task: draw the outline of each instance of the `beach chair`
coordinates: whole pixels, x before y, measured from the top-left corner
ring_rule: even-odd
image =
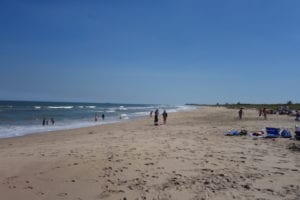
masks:
[[[276,138],[280,137],[280,128],[278,128],[266,127],[266,131],[267,135],[266,134],[265,138]]]

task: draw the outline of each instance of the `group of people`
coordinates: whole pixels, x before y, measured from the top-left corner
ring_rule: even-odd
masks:
[[[154,124],[156,126],[160,125],[159,124],[159,111],[157,108],[154,113]],[[166,124],[167,120],[168,114],[165,109],[162,114],[163,118],[163,123]],[[150,111],[150,117],[152,117],[153,115],[153,111]]]
[[[99,114],[95,114],[95,116],[94,121],[97,122],[99,118]],[[104,112],[101,116],[102,120],[106,119],[105,118]]]
[[[42,123],[43,126],[48,125],[49,125],[48,121],[49,120],[44,117]],[[54,118],[49,119],[51,120],[51,124],[54,125],[55,123]]]
[[[259,111],[259,117],[263,116],[266,121],[267,118],[267,109],[265,108],[261,108]],[[244,114],[243,109],[244,108],[240,108],[239,112],[238,113],[240,121],[242,119]]]

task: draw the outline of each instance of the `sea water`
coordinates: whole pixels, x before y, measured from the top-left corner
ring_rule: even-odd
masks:
[[[24,101],[0,101],[0,138],[12,137],[35,133],[40,133],[49,131],[71,129],[75,128],[86,127],[129,120],[149,115],[150,111],[154,111],[155,109],[159,109],[161,114],[164,109],[169,113],[193,109],[195,107],[187,106],[157,105],[151,104],[125,104],[103,103],[80,103],[58,102],[46,102]],[[43,126],[43,119],[48,120],[48,125]],[[51,119],[52,117],[55,123],[52,126]],[[102,113],[106,117],[102,121]],[[97,116],[99,120],[95,121],[95,116]]]

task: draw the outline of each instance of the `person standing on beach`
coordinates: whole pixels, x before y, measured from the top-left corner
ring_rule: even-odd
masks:
[[[240,108],[239,113],[238,111],[239,117],[240,121],[241,120],[243,116],[243,108]]]
[[[262,116],[262,112],[263,112],[262,108],[260,108],[259,113],[259,117]]]
[[[263,112],[262,110],[264,118],[266,121],[267,117],[267,112],[266,108],[263,108]]]
[[[105,117],[104,112],[102,115],[102,119],[104,122]]]
[[[296,112],[296,116],[295,121],[300,121],[300,113],[298,109]]]
[[[153,113],[152,109],[150,112],[150,117],[152,117]]]
[[[97,122],[98,120],[98,115],[96,113],[95,116],[94,121]]]
[[[168,115],[166,111],[165,109],[162,115],[163,115],[163,119],[165,125],[166,123],[167,117]]]
[[[158,122],[159,111],[160,110],[156,109],[154,115],[155,113],[154,118],[154,124],[155,126],[159,125]]]
[[[53,117],[52,119],[51,117],[51,122],[53,126],[55,122]]]
[[[46,122],[46,120],[44,116],[42,123],[43,126],[45,126]]]

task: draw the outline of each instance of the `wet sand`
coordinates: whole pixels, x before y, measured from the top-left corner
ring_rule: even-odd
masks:
[[[66,199],[70,200],[117,199],[127,200],[144,199],[168,200],[199,199],[255,199],[259,200],[270,199],[300,199],[300,152],[289,149],[292,144],[300,145],[300,141],[280,138],[276,139],[256,139],[246,136],[231,137],[222,135],[225,131],[232,128],[253,131],[258,131],[267,126],[283,127],[293,130],[296,124],[293,118],[287,116],[269,115],[267,120],[260,119],[255,110],[244,110],[246,117],[242,120],[237,119],[238,111],[222,108],[205,107],[194,111],[169,114],[167,125],[153,126],[153,118],[148,117],[128,122],[78,129],[54,132],[0,140],[0,192],[2,200],[49,200]]]

